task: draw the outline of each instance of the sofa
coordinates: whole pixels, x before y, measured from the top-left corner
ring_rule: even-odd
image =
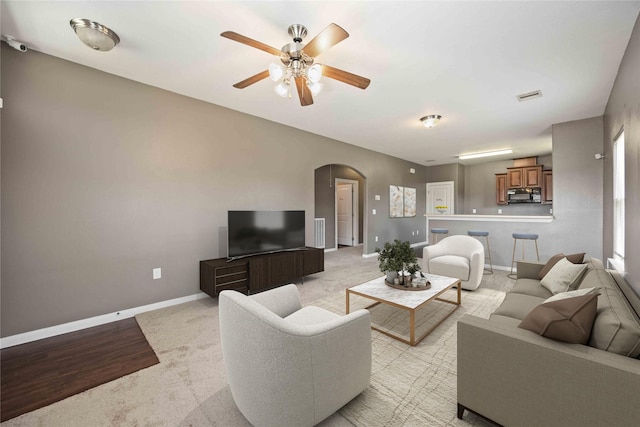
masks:
[[[592,328],[584,344],[566,342],[551,338],[521,327],[525,319],[530,319],[534,309],[539,312],[541,304],[553,294],[542,285],[539,274],[545,263],[518,262],[516,283],[511,291],[507,293],[500,307],[487,319],[465,315],[457,322],[457,384],[458,418],[462,419],[466,409],[503,426],[634,426],[640,424],[640,361],[637,357],[640,353],[640,299],[621,275],[614,271],[606,270],[600,261],[592,258],[588,261],[586,270],[575,290],[586,291],[596,287],[597,296],[594,303]]]
[[[228,289],[219,293],[219,317],[221,345],[227,377],[233,398],[239,410],[253,426],[313,426],[324,420],[367,388],[370,380],[372,361],[370,315],[367,310],[361,309],[342,316],[315,306],[302,306],[296,285],[291,284],[249,296]]]
[[[428,273],[460,279],[462,289],[469,290],[474,290],[478,288],[482,279],[484,268],[484,246],[476,239],[472,237],[464,235],[453,235],[445,238],[436,244],[424,247],[422,261],[422,270]]]

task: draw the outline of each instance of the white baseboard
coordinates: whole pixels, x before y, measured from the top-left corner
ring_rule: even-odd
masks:
[[[424,242],[419,242],[411,244],[410,247],[414,248],[417,247],[429,245],[427,241],[422,241]],[[377,252],[373,252],[375,253],[363,254],[362,257],[364,258],[368,258],[375,257],[379,255]]]
[[[1,338],[0,339],[0,349],[22,344],[46,338],[80,330],[108,323],[133,317],[138,314],[192,301],[210,297],[206,294],[200,291],[198,294],[177,298],[106,314],[67,323]]]

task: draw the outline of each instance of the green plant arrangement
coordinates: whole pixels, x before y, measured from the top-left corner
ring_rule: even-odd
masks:
[[[393,283],[393,279],[397,278],[399,272],[408,272],[412,275],[419,271],[420,269],[415,252],[410,246],[408,241],[403,242],[396,238],[393,243],[386,242],[382,249],[376,248],[375,250],[378,254],[379,268],[381,272],[386,273],[388,282]],[[403,273],[401,277],[405,286],[409,284],[405,282],[405,277]]]

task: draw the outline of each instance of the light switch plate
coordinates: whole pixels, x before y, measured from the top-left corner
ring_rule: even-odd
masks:
[[[161,268],[154,268],[153,271],[153,279],[160,279],[162,277]]]

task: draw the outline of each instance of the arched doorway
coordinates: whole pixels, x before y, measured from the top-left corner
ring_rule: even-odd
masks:
[[[314,178],[315,186],[315,218],[324,218],[325,231],[324,236],[326,250],[337,250],[339,246],[359,246],[365,242],[366,218],[364,214],[365,210],[366,178],[357,170],[347,165],[329,164],[316,169]],[[351,212],[344,212],[345,208],[348,211],[350,206]],[[352,215],[349,219],[346,215]]]

